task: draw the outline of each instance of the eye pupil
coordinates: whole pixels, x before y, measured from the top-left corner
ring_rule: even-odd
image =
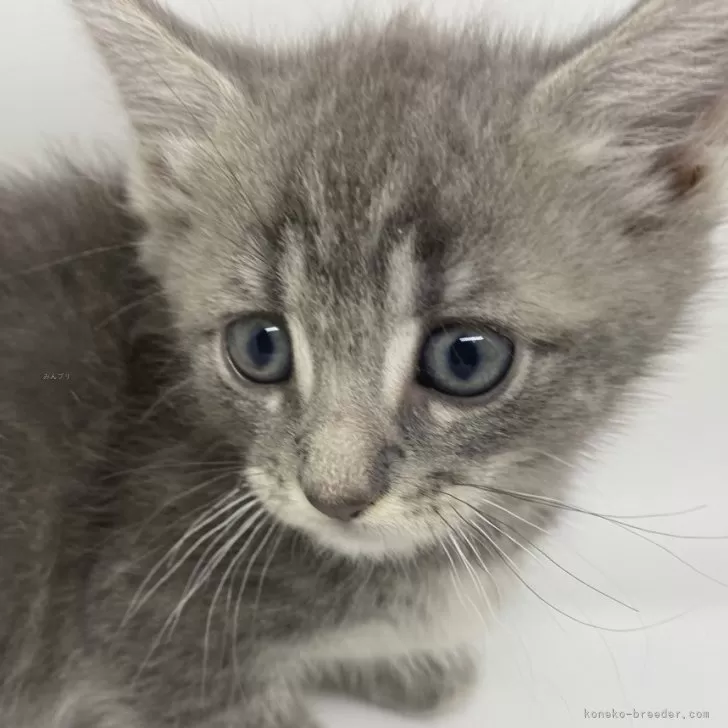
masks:
[[[469,380],[477,369],[480,359],[479,351],[472,337],[461,337],[452,344],[449,351],[449,356],[450,368],[455,377],[463,381]]]
[[[248,354],[253,362],[258,366],[262,368],[266,367],[270,362],[275,352],[275,343],[273,337],[267,328],[260,330],[257,334],[250,337],[248,348]]]

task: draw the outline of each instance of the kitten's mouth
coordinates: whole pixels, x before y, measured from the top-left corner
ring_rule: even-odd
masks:
[[[352,508],[348,510],[345,518],[343,511],[334,516],[327,514],[318,508],[312,508],[307,502],[300,507],[287,509],[280,515],[291,525],[307,534],[313,541],[342,555],[359,558],[382,559],[407,556],[418,550],[421,545],[412,535],[412,529],[397,523],[380,510],[383,504],[367,504],[359,509]]]
[[[313,496],[306,495],[301,487],[293,481],[282,491],[276,487],[277,482],[264,471],[256,468],[248,468],[245,473],[245,479],[272,514],[284,524],[308,536],[312,542],[345,556],[381,559],[411,554],[423,544],[413,534],[418,529],[413,529],[411,519],[385,498],[373,502],[369,499],[356,501],[352,499],[325,503]]]

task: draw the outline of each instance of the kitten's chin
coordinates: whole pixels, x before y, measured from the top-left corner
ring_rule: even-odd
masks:
[[[357,524],[340,524],[333,521],[325,524],[290,523],[294,528],[307,534],[309,538],[319,546],[351,559],[366,559],[379,561],[404,559],[410,557],[422,547],[404,533],[400,534],[385,532],[373,527]]]

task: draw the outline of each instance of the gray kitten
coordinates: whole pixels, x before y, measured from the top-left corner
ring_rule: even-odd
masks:
[[[75,0],[119,88],[139,141],[129,173],[94,173],[66,165],[53,177],[7,180],[0,192],[2,378],[0,387],[0,725],[18,728],[313,728],[304,693],[337,689],[398,710],[424,712],[444,707],[473,682],[477,637],[496,594],[495,577],[568,501],[566,464],[609,418],[629,386],[670,343],[689,301],[708,277],[710,232],[718,220],[728,74],[728,4],[723,0],[648,0],[619,22],[568,46],[549,48],[489,38],[483,29],[444,30],[406,14],[379,28],[361,25],[301,47],[273,52],[207,36],[147,0]]]

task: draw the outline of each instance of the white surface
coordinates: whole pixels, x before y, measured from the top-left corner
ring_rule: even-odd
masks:
[[[480,691],[459,711],[432,721],[408,721],[342,702],[322,703],[321,712],[326,726],[352,728],[427,725],[440,728],[560,728],[594,725],[728,726],[728,590],[697,574],[665,552],[621,528],[588,516],[572,516],[543,548],[579,576],[640,609],[636,614],[586,589],[552,565],[528,564],[523,579],[559,609],[601,628],[584,626],[557,613],[521,586],[489,637],[486,673]],[[702,306],[695,341],[651,383],[622,433],[599,445],[598,462],[586,463],[577,479],[580,504],[607,513],[634,515],[708,506],[698,513],[629,522],[648,528],[698,536],[728,534],[728,298],[724,281]],[[17,163],[42,156],[49,147],[89,149],[100,141],[122,149],[126,128],[109,88],[61,0],[0,0],[0,162]],[[348,6],[334,0],[178,0],[170,4],[197,18],[254,29],[261,35],[293,34],[331,22]],[[474,0],[456,5],[459,13],[479,8],[496,23],[562,34],[602,14],[614,14],[629,4],[628,0]],[[728,584],[728,542],[721,540],[658,538],[659,542],[703,571]],[[679,719],[592,719],[583,710],[683,711]],[[715,241],[723,270],[728,270],[728,234]],[[433,0],[432,7],[442,15],[450,14],[455,0]],[[360,0],[362,7],[391,8],[393,2]],[[687,711],[710,711],[710,719],[689,718]]]

